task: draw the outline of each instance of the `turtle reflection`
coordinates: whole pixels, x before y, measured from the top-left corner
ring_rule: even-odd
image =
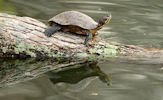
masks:
[[[63,82],[73,84],[77,83],[82,80],[86,78],[95,76],[99,77],[100,80],[108,85],[110,85],[110,77],[101,70],[97,64],[97,62],[88,62],[86,63],[81,65],[77,65],[67,69],[61,71],[55,70],[47,72],[46,75],[48,76],[52,83],[57,84],[55,83]]]

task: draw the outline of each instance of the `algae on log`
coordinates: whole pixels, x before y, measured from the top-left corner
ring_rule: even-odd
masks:
[[[56,57],[54,58],[63,57],[71,57],[76,58],[74,57],[81,58],[89,58],[93,59],[110,57],[120,55],[131,55],[142,56],[151,55],[151,51],[135,46],[124,45],[115,43],[110,43],[100,39],[97,39],[97,40],[94,47],[89,47],[89,48],[82,44],[85,38],[86,37],[82,36],[73,34],[69,34],[60,32],[54,33],[56,34],[51,37],[46,37],[43,32],[44,32],[47,27],[45,24],[35,19],[28,17],[20,17],[3,13],[0,13],[0,57]]]

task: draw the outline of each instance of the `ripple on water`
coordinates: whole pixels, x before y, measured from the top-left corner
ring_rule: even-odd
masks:
[[[120,5],[118,4],[109,2],[105,2],[99,1],[101,2],[97,1],[77,1],[71,0],[67,1],[67,0],[66,1],[64,0],[62,1],[60,1],[58,2],[67,3],[80,4],[89,4],[93,5],[91,4],[104,5]]]
[[[147,78],[147,76],[139,74],[135,74],[125,73],[127,74],[123,74],[119,77],[121,77],[121,79],[132,80],[143,80]]]

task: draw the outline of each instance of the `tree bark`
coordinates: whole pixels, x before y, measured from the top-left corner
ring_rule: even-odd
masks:
[[[28,17],[21,17],[13,15],[6,14],[4,13],[0,13],[0,57],[11,57],[15,58],[16,57],[56,57],[54,58],[63,57],[67,57],[88,58],[92,58],[90,59],[99,58],[103,58],[122,55],[123,56],[154,56],[159,56],[163,52],[162,50],[158,50],[150,51],[146,49],[140,47],[128,45],[124,45],[116,43],[107,42],[99,38],[96,39],[98,40],[94,43],[94,47],[87,47],[83,44],[85,37],[86,36],[82,36],[74,34],[59,32],[55,33],[52,37],[46,37],[43,32],[44,32],[47,27],[45,24],[35,19]]]

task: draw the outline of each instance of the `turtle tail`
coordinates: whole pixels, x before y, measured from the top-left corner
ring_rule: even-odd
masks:
[[[53,25],[48,27],[44,32],[45,35],[49,37],[53,35],[55,33],[61,29],[62,28],[58,25],[54,24]]]

